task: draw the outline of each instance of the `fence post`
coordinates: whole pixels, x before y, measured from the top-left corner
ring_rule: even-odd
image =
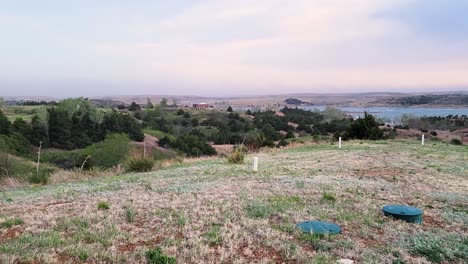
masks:
[[[343,138],[339,137],[339,146],[340,150],[342,146],[342,139]]]
[[[421,143],[422,146],[424,146],[425,142],[425,136],[426,135],[422,134]]]
[[[258,171],[258,157],[254,157],[253,164],[253,171],[256,171],[254,172]]]

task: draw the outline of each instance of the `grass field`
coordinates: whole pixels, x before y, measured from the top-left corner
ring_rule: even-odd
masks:
[[[229,164],[225,159],[212,158],[177,164],[156,172],[115,176],[81,182],[15,189],[0,193],[0,263],[10,263],[16,261],[39,263],[147,263],[146,253],[149,249],[162,248],[163,254],[176,257],[178,263],[333,263],[340,259],[350,259],[358,263],[468,263],[468,147],[449,145],[437,142],[422,146],[416,141],[345,141],[343,149],[327,144],[301,146],[259,154],[259,171],[255,174],[251,169],[252,154],[242,165]],[[397,221],[384,217],[380,210],[383,205],[396,203],[407,204],[424,209],[424,223],[420,225]],[[295,224],[305,220],[327,220],[336,222],[344,229],[341,235],[320,237],[302,234],[296,230]]]

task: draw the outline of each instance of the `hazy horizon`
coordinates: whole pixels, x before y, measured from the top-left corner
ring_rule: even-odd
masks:
[[[98,1],[85,0],[73,3],[56,0],[32,1],[18,0],[1,4],[0,29],[3,34],[0,44],[0,96],[43,96],[64,97],[83,96],[87,97],[135,95],[189,95],[218,97],[271,95],[301,93],[352,93],[380,92],[427,93],[457,91],[468,91],[468,22],[463,11],[468,10],[468,1],[412,0],[354,0],[350,1],[328,0],[306,1],[261,0],[257,1],[156,1],[144,0],[133,3],[126,1]]]

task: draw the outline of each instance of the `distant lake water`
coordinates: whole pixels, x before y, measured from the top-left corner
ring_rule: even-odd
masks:
[[[363,116],[365,111],[381,118],[389,120],[399,120],[402,115],[427,116],[437,116],[460,115],[468,115],[468,108],[423,108],[401,107],[334,107],[340,109],[353,116]],[[305,110],[313,110],[315,109],[324,110],[327,106],[306,106],[301,108]]]

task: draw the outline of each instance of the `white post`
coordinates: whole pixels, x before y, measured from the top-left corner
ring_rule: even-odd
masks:
[[[145,159],[147,154],[146,153],[146,143],[144,140],[144,149],[143,156]]]
[[[425,137],[423,133],[422,136],[421,141],[421,145],[425,146],[424,145]]]
[[[339,147],[341,150],[342,143],[342,139],[343,138],[339,137]]]
[[[258,169],[258,157],[254,157],[253,164],[253,171],[255,171],[255,173]]]
[[[39,172],[40,157],[41,155],[42,141],[40,141],[40,143],[38,151],[38,157],[36,170],[38,174]]]

